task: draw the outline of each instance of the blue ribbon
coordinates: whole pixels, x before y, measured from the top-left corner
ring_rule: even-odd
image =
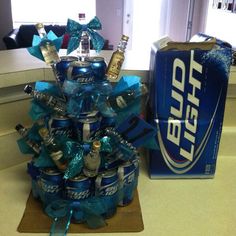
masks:
[[[50,235],[57,236],[61,235],[65,236],[69,228],[70,223],[72,216],[76,220],[81,222],[85,221],[90,228],[99,228],[105,226],[106,224],[102,216],[101,215],[106,212],[105,202],[100,199],[101,198],[96,197],[92,197],[86,200],[78,201],[72,201],[64,200],[60,199],[52,202],[46,206],[45,211],[47,215],[54,219],[51,229]]]
[[[44,58],[40,49],[40,45],[39,45],[42,40],[44,40],[45,39],[41,39],[40,36],[36,35],[33,36],[32,47],[27,48],[28,52],[33,56],[43,61],[44,61]],[[57,52],[59,52],[59,50],[62,44],[63,38],[64,37],[58,37],[51,31],[49,31],[47,35],[47,38],[52,41],[56,48]]]
[[[72,178],[81,172],[83,165],[83,159],[84,151],[82,146],[76,142],[72,141],[67,141],[66,143],[66,147],[64,153],[65,156],[69,159],[69,163],[64,175],[64,178],[67,179]]]
[[[82,25],[75,21],[71,19],[68,19],[67,24],[66,31],[70,36],[70,37],[67,49],[67,54],[71,53],[73,51],[79,47],[79,45],[81,38],[82,32],[86,30],[89,35],[91,40],[94,48],[97,52],[101,51],[104,45],[104,40],[102,36],[100,35],[95,31],[93,30],[100,30],[102,27],[100,22],[98,18],[96,17],[94,17],[88,24]]]
[[[99,105],[102,99],[100,98],[109,96],[112,90],[112,86],[111,86],[110,82],[105,80],[101,82],[97,82],[89,84],[82,84],[76,81],[70,80],[66,80],[63,85],[63,90],[69,99],[67,105],[67,112],[74,117],[78,117],[80,114],[83,107],[84,101],[85,103],[88,98],[93,104],[93,106],[98,108],[97,109],[102,113],[103,113],[103,108]]]

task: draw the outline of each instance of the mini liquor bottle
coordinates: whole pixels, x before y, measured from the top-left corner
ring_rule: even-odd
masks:
[[[89,57],[90,55],[90,39],[89,35],[87,31],[82,31],[82,33],[79,46],[77,51],[79,59],[83,61],[84,61],[86,57]],[[85,13],[79,13],[78,15],[79,19],[79,23],[82,25],[84,25],[86,22],[86,18]]]
[[[100,166],[101,160],[99,152],[101,147],[101,145],[100,141],[94,141],[92,145],[92,149],[87,156],[84,157],[84,164],[83,173],[88,177],[93,177],[97,175],[98,174],[98,170]]]
[[[46,64],[51,65],[56,63],[60,61],[60,59],[55,46],[53,42],[47,38],[47,34],[42,23],[37,23],[35,26],[38,32],[38,33],[42,40],[41,41],[39,46],[42,54],[46,63]]]
[[[33,90],[33,89],[30,85],[26,85],[24,89],[24,92],[32,96],[33,96],[33,98],[50,108],[54,110],[57,113],[63,115],[65,115],[66,111],[66,103],[61,99],[57,97],[55,97],[46,93],[44,93],[37,91]]]
[[[114,96],[110,96],[107,101],[109,106],[115,111],[119,111],[117,110],[123,109],[127,107],[133,103],[136,99],[144,95],[148,92],[146,85],[142,84],[139,89],[128,89],[121,93]]]
[[[56,68],[56,65],[59,61],[60,63],[60,58],[57,52],[57,50],[52,40],[51,40],[47,38],[47,34],[45,30],[44,25],[41,23],[37,23],[35,26],[41,39],[42,39],[39,46],[44,59],[45,63],[51,66],[52,70],[61,93],[63,100],[67,100],[66,99],[62,91],[59,75],[59,74]]]
[[[124,35],[122,35],[122,37],[118,45],[117,50],[113,53],[107,68],[106,75],[108,79],[113,80],[117,80],[125,57],[124,55],[127,44],[129,37]]]
[[[67,166],[67,162],[64,157],[63,151],[61,150],[60,146],[56,140],[51,134],[50,136],[48,129],[44,127],[43,127],[39,129],[39,133],[43,140],[46,148],[47,148],[48,151],[50,156],[55,164],[58,168],[59,170],[64,171],[66,170]]]
[[[22,125],[21,124],[17,124],[15,128],[18,133],[23,137],[27,145],[32,148],[35,152],[37,154],[39,154],[41,149],[40,145],[33,140],[28,137],[28,132],[29,130]]]

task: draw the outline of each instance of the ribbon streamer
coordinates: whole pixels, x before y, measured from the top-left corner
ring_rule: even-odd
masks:
[[[102,27],[100,22],[98,18],[96,17],[95,17],[87,24],[82,25],[75,21],[71,19],[68,19],[67,24],[66,31],[70,36],[70,37],[67,50],[67,54],[69,54],[73,51],[77,49],[79,46],[82,34],[83,31],[87,31],[89,35],[92,42],[94,48],[97,52],[101,51],[104,45],[104,40],[102,36],[100,35],[95,31],[93,30],[100,30]]]
[[[73,213],[73,211],[74,210],[70,209],[67,214],[63,217],[58,217],[54,218],[53,223],[50,230],[50,236],[66,236],[69,229],[70,224]]]

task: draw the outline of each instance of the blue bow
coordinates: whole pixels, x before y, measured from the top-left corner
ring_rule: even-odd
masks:
[[[40,48],[40,43],[43,39],[40,38],[40,36],[36,35],[33,36],[32,47],[27,47],[28,52],[33,56],[38,58],[39,59],[43,61],[45,61],[41,51]],[[54,31],[49,31],[47,35],[47,38],[52,41],[56,48],[57,52],[59,52],[59,50],[62,44],[63,38],[64,37],[58,37],[52,32]]]
[[[98,18],[96,17],[95,17],[87,24],[82,25],[75,21],[70,19],[68,19],[67,24],[66,31],[70,36],[70,37],[67,50],[67,54],[71,53],[73,51],[79,47],[80,39],[81,41],[81,36],[83,31],[87,31],[90,37],[94,48],[97,52],[101,51],[104,45],[104,40],[101,35],[100,35],[96,32],[93,30],[100,30],[102,27],[100,22]]]
[[[66,80],[63,85],[63,90],[65,94],[69,97],[69,100],[67,104],[67,112],[74,117],[79,117],[80,113],[83,111],[83,107],[89,99],[91,106],[98,107],[99,111],[102,112],[99,108],[100,97],[108,97],[112,90],[112,88],[111,84],[107,81],[98,82],[91,84],[82,84],[76,81],[70,80]]]
[[[72,216],[76,221],[81,222],[86,222],[89,228],[99,228],[105,226],[106,224],[102,216],[102,214],[106,212],[106,205],[104,201],[97,197],[92,197],[82,201],[72,201],[64,200],[60,199],[52,202],[46,206],[45,211],[48,216],[54,219],[53,223],[51,227],[50,234],[52,236],[62,236],[66,235],[70,225],[71,220]]]

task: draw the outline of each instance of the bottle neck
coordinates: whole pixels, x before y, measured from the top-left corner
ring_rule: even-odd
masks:
[[[127,41],[123,40],[121,40],[118,45],[117,48],[118,51],[125,52],[127,44]]]
[[[47,34],[45,30],[45,28],[38,28],[37,30],[40,37],[41,38],[47,38]]]
[[[46,146],[47,146],[54,143],[54,138],[52,136],[48,135],[46,136],[44,136],[43,139]]]
[[[82,24],[82,25],[87,23],[86,20],[86,14],[84,13],[79,13],[78,16],[79,23]]]
[[[18,132],[22,137],[26,137],[26,136],[28,132],[26,128],[22,128],[18,130]]]

